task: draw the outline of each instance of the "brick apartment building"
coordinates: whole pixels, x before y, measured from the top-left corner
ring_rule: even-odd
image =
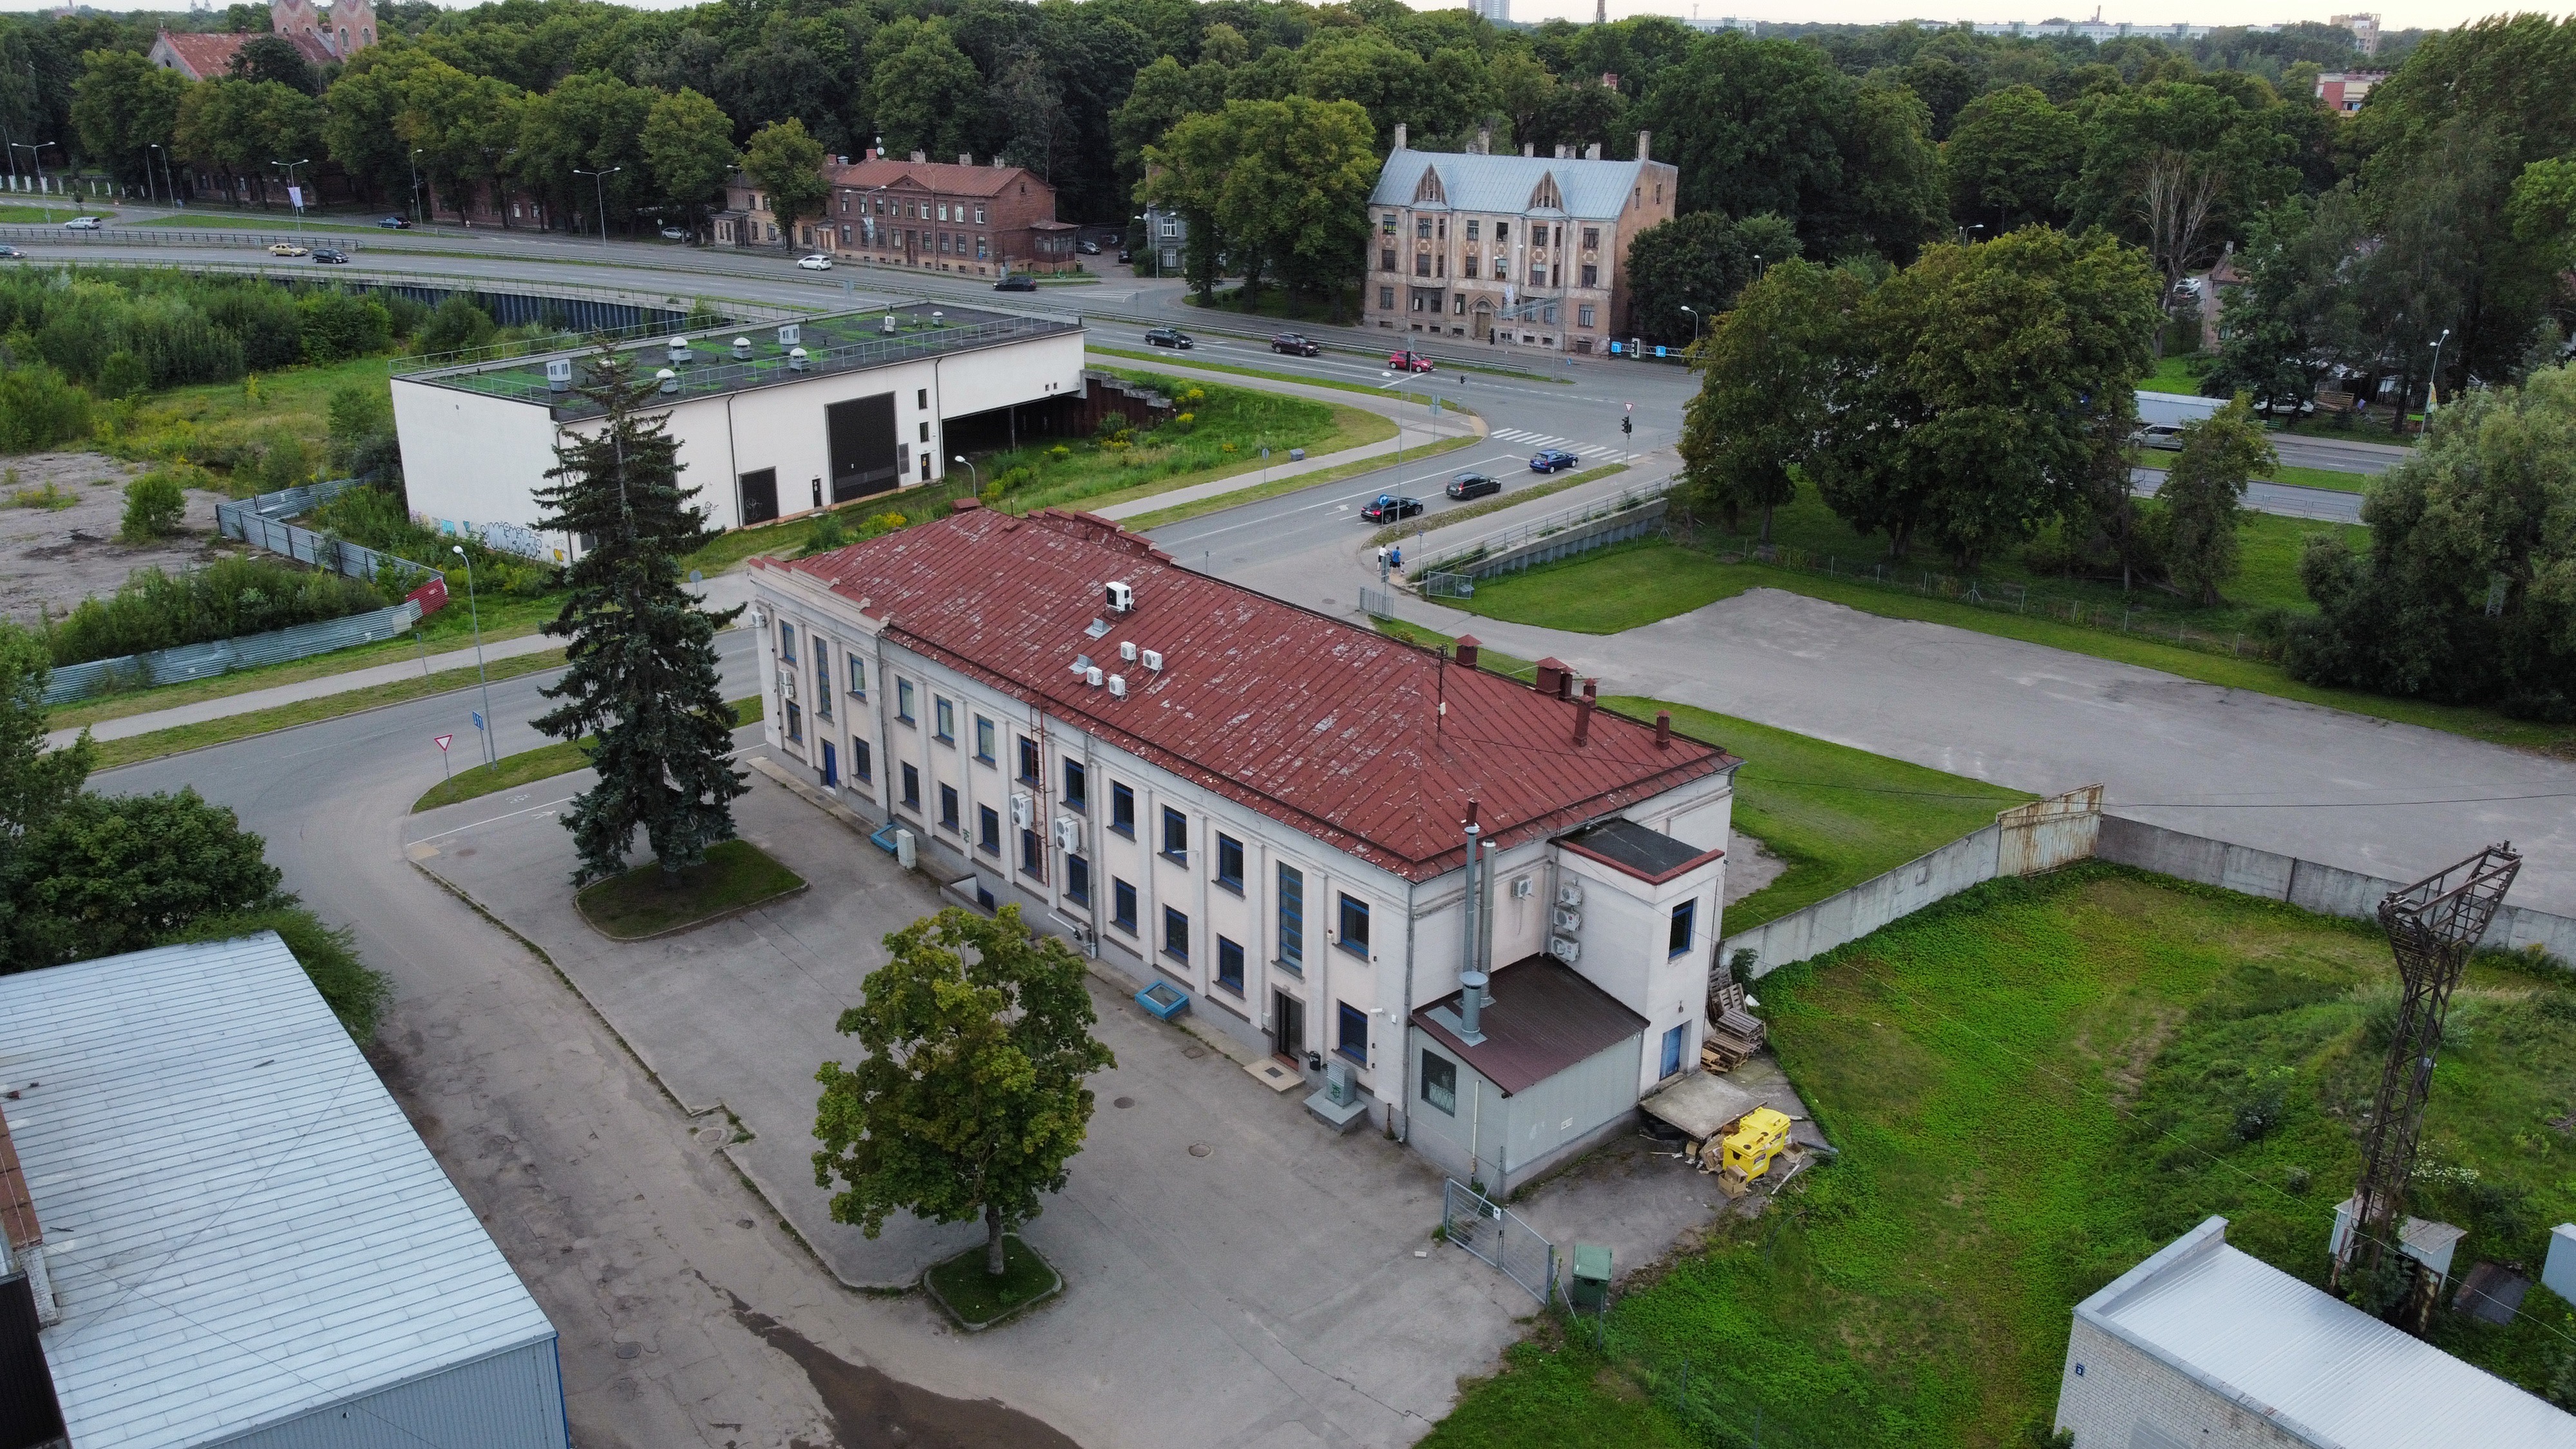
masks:
[[[1551,158],[1491,155],[1484,140],[1468,153],[1421,153],[1408,148],[1402,125],[1369,202],[1372,218],[1365,315],[1380,328],[1589,353],[1605,352],[1627,321],[1626,250],[1636,235],[1676,214],[1678,168],[1649,158],[1649,133],[1639,133],[1635,160],[1602,160],[1597,143],[1578,158],[1564,146]]]
[[[1028,169],[996,161],[980,166],[965,154],[955,163],[935,163],[916,151],[908,162],[876,157],[830,159],[823,168],[830,188],[824,217],[797,220],[793,236],[785,234],[764,193],[740,174],[727,184],[727,208],[712,220],[718,245],[790,247],[879,263],[985,277],[1020,271],[1051,272],[1068,269],[1078,261],[1075,225],[1055,220],[1055,189]]]

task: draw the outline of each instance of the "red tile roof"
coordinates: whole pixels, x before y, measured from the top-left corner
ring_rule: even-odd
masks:
[[[824,168],[826,180],[832,185],[865,189],[906,184],[939,194],[995,196],[1020,180],[1032,181],[1043,188],[1049,184],[1025,168],[1016,166],[983,166],[887,159],[868,159],[846,164],[827,162]]]
[[[1158,766],[1414,881],[1461,867],[1468,801],[1478,801],[1489,837],[1508,844],[1569,828],[1740,763],[1720,750],[1676,736],[1661,750],[1650,727],[1596,713],[1585,746],[1573,744],[1576,706],[1505,677],[1448,663],[1435,653],[1180,567],[1145,540],[1097,517],[1048,510],[1022,518],[970,507],[947,518],[803,561],[753,563],[809,576],[863,607],[893,641],[1087,729]],[[1086,636],[1113,579],[1134,586],[1137,607],[1097,640]],[[1071,669],[1078,654],[1128,682],[1125,700],[1088,685]],[[1118,658],[1127,641],[1164,656],[1159,673]]]
[[[230,75],[235,57],[242,45],[257,34],[245,32],[191,33],[162,30],[159,37],[197,79],[214,79]],[[307,61],[319,65],[335,59],[317,37],[306,33],[287,36]]]

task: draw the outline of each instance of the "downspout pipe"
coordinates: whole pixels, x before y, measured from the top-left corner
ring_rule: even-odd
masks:
[[[1471,1045],[1481,1043],[1480,1018],[1487,978],[1481,967],[1482,903],[1479,892],[1479,870],[1482,845],[1477,802],[1470,800],[1466,825],[1466,862],[1460,1007],[1461,1039]]]

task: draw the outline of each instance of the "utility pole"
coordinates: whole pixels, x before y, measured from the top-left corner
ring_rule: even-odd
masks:
[[[604,201],[604,177],[608,174],[614,174],[623,170],[622,165],[601,171],[587,171],[574,167],[573,175],[591,175],[594,179],[599,215],[600,231],[603,248],[607,247],[609,243]]]

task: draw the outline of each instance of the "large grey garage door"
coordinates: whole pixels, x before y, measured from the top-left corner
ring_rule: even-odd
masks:
[[[828,405],[826,410],[831,472],[831,498],[836,503],[893,489],[902,482],[896,444],[894,395],[889,393]]]

